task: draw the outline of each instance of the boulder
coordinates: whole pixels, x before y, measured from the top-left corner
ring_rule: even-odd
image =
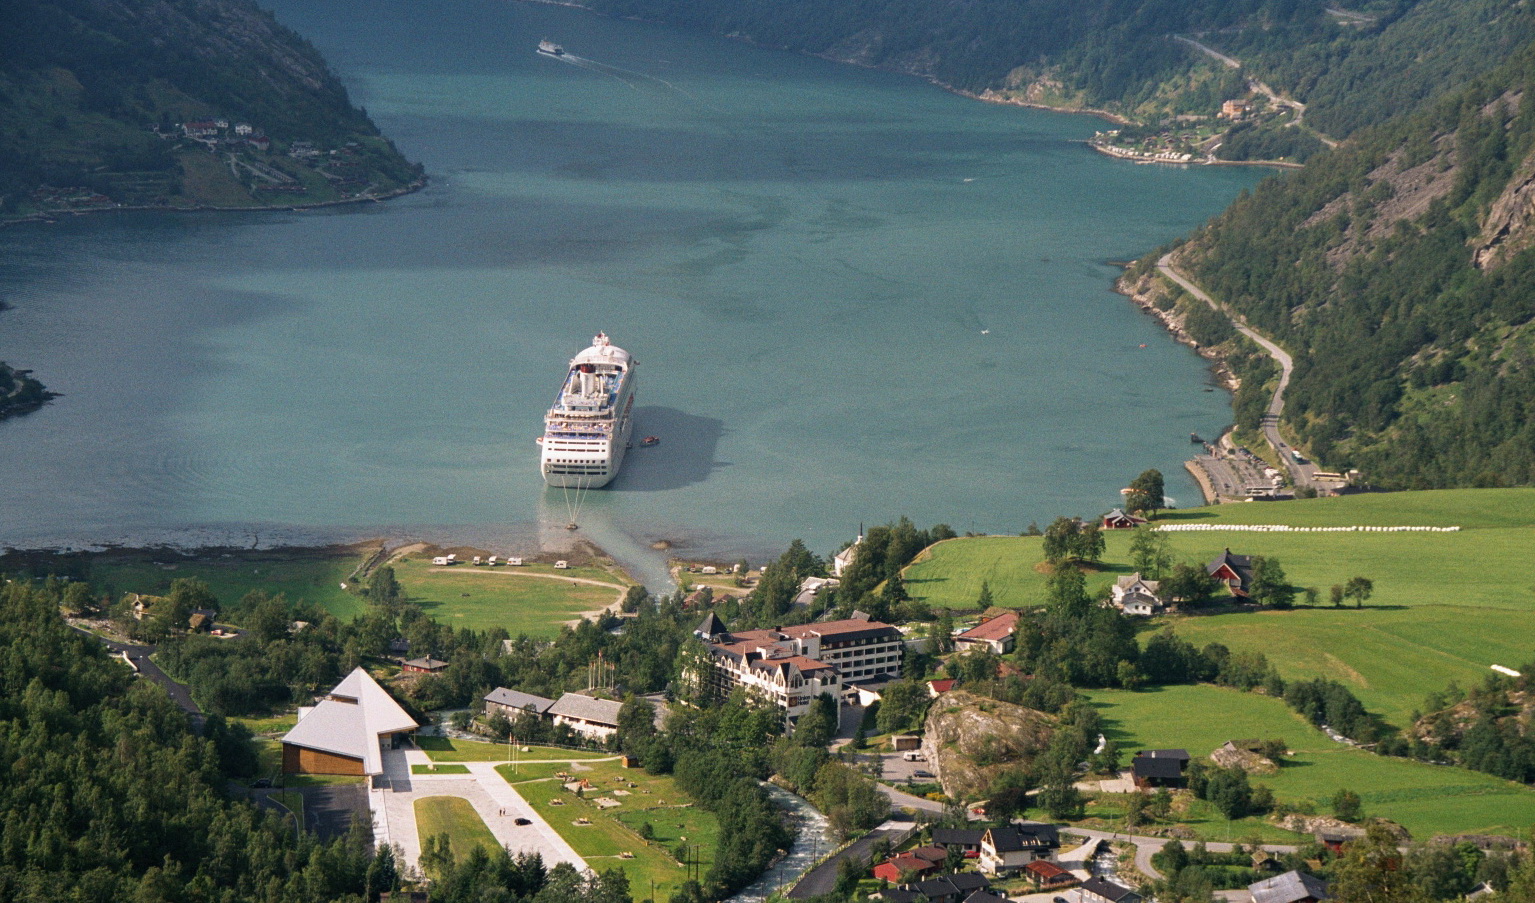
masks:
[[[1031,765],[1035,757],[1044,751],[1054,733],[1056,718],[1050,714],[984,697],[960,689],[941,694],[930,706],[925,724],[922,749],[931,768],[948,796],[959,799],[974,799],[984,797],[996,776],[1004,770]]]

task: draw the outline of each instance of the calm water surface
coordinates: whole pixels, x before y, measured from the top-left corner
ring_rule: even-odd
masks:
[[[433,176],[425,192],[367,208],[277,214],[100,216],[0,232],[0,357],[33,369],[65,397],[39,413],[0,425],[0,545],[173,541],[281,542],[384,534],[455,538],[517,549],[566,540],[573,500],[541,486],[534,440],[568,359],[602,329],[641,361],[637,435],[658,434],[660,446],[634,450],[611,490],[591,494],[576,517],[585,534],[656,580],[655,539],[700,553],[764,555],[799,537],[828,552],[865,524],[906,516],[963,530],[1014,532],[1062,513],[1095,514],[1118,502],[1117,489],[1145,467],[1160,467],[1180,502],[1197,497],[1182,468],[1190,431],[1213,435],[1229,418],[1225,393],[1208,391],[1204,365],[1111,290],[1111,260],[1131,258],[1194,227],[1263,175],[1254,169],[1137,167],[1099,157],[1082,144],[1100,121],[971,102],[918,82],[674,30],[531,4],[378,0],[343,6],[282,0],[276,13],[323,51],[387,134]],[[546,35],[573,54],[564,62],[533,53]]]

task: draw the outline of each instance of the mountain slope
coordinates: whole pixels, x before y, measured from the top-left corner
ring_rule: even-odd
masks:
[[[50,207],[102,206],[106,203],[233,206],[337,200],[369,188],[372,194],[398,189],[419,176],[356,107],[314,48],[248,0],[0,0],[0,143],[0,212],[15,213]],[[288,152],[295,148],[344,156],[339,169],[317,174],[313,160],[300,166]],[[226,125],[194,135],[180,124],[205,120]]]
[[[1318,158],[1292,178],[1266,182],[1193,237],[1176,258],[1206,286],[1295,354],[1298,365],[1287,395],[1286,419],[1310,451],[1332,469],[1357,466],[1373,484],[1390,487],[1507,485],[1535,483],[1535,49],[1527,46],[1499,70],[1431,109],[1361,132],[1350,145]]]

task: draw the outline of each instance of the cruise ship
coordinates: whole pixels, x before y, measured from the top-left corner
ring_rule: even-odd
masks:
[[[617,474],[630,441],[636,384],[635,361],[628,352],[613,345],[604,333],[597,334],[591,346],[575,356],[557,398],[545,417],[546,430],[542,438],[541,470],[547,485],[559,487],[596,488],[607,485]]]

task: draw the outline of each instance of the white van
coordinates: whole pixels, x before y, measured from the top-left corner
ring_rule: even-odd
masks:
[[[905,761],[914,762],[925,761],[925,755],[919,750],[910,750],[903,752],[902,757]]]

